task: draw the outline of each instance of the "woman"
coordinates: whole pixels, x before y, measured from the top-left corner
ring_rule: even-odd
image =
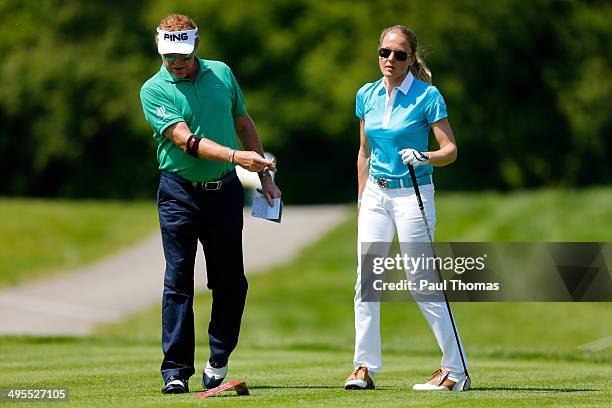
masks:
[[[428,238],[409,173],[408,165],[414,166],[428,222],[433,231],[435,224],[434,189],[431,175],[433,166],[445,166],[455,161],[457,152],[454,136],[448,121],[445,102],[437,88],[431,85],[431,73],[417,53],[417,37],[409,27],[398,25],[383,30],[380,38],[379,63],[383,78],[374,83],[367,83],[356,94],[356,114],[360,121],[360,148],[357,160],[358,176],[358,252],[361,259],[361,244],[372,242],[392,242],[396,227],[400,242],[427,242]],[[382,364],[380,333],[380,302],[364,302],[361,296],[361,265],[359,265],[354,303],[356,336],[354,363],[355,369],[345,383],[345,389],[371,389],[375,388],[374,373],[380,372]],[[469,388],[470,381],[465,372],[448,311],[444,302],[417,302],[434,333],[443,354],[441,366],[427,383],[414,385],[415,390],[447,390],[461,391]],[[428,134],[430,127],[439,146],[438,150],[428,151]]]

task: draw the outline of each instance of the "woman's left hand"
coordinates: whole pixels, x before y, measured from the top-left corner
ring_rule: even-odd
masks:
[[[397,153],[401,155],[403,163],[407,165],[411,165],[414,167],[416,166],[429,164],[429,156],[427,152],[420,152],[414,149],[406,148]]]

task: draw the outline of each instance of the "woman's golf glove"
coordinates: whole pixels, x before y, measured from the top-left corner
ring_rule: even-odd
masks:
[[[397,152],[401,155],[403,163],[407,165],[411,165],[414,167],[421,165],[429,164],[429,157],[427,153],[419,151],[409,148],[398,151],[400,152]]]

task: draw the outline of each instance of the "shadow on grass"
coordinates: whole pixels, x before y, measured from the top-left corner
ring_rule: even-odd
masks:
[[[602,391],[597,389],[575,388],[543,388],[521,387],[474,387],[469,391],[512,391],[535,392],[583,392]]]
[[[508,391],[531,392],[587,392],[602,391],[598,389],[576,388],[545,388],[523,387],[474,387],[469,391]],[[342,385],[337,386],[315,385],[288,385],[284,386],[262,385],[250,386],[249,389],[326,389],[345,389]],[[370,391],[384,391],[393,389],[393,387],[378,387],[374,390],[367,390]]]
[[[296,385],[278,386],[274,386],[263,385],[259,386],[249,386],[249,389],[344,389],[344,386],[336,386],[314,385]]]

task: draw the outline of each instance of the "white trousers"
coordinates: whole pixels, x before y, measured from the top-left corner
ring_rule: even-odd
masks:
[[[356,291],[354,302],[356,335],[354,361],[355,367],[366,366],[371,372],[381,372],[382,362],[380,327],[380,302],[361,302],[361,253],[362,243],[375,242],[392,242],[397,229],[399,242],[429,242],[426,227],[423,222],[414,188],[382,189],[375,183],[368,179],[362,198],[358,224],[358,259]],[[460,378],[464,371],[448,311],[444,302],[417,302],[431,328],[443,354],[440,366]],[[433,237],[435,225],[434,184],[427,184],[419,187],[429,226]]]

